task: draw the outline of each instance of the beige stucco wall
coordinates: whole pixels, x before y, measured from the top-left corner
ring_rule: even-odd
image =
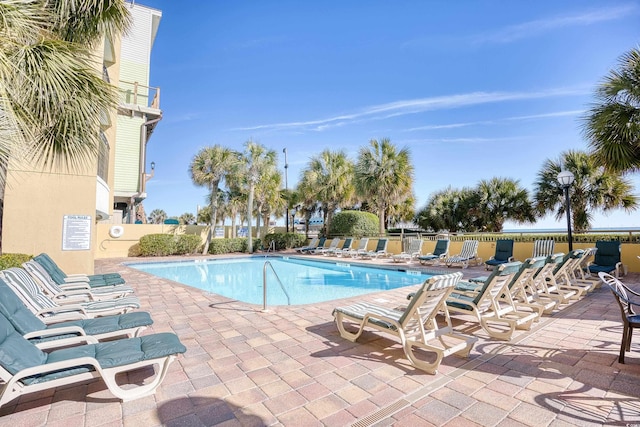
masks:
[[[42,173],[28,170],[17,172],[15,166],[9,171],[4,205],[2,247],[4,253],[22,253],[36,255],[44,251],[52,256],[65,272],[92,273],[94,264],[95,235],[93,231],[95,227],[96,185],[96,177],[87,174],[51,173]],[[90,250],[72,251],[62,251],[63,219],[65,215],[86,215],[92,217]]]

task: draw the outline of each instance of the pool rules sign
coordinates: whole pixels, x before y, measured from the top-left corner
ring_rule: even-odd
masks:
[[[91,241],[91,216],[83,215],[64,215],[63,220],[62,251],[70,251],[89,250]]]

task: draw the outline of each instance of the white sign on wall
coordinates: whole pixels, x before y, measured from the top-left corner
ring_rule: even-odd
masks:
[[[65,251],[89,250],[91,242],[91,216],[85,215],[66,215],[63,217],[62,246],[62,250]]]

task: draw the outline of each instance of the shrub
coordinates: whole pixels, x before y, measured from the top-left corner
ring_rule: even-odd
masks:
[[[176,240],[173,235],[167,234],[150,234],[141,237],[139,242],[140,248],[140,252],[142,256],[165,256],[174,254],[176,251]]]
[[[184,254],[191,254],[197,252],[200,247],[201,247],[202,243],[201,237],[199,235],[191,234],[183,234],[179,235],[176,235],[176,249],[175,254],[181,255]]]
[[[278,250],[290,249],[291,248],[303,246],[307,239],[305,235],[296,233],[273,233],[265,236],[264,243],[265,246],[264,249],[267,249],[271,243],[271,242],[275,242],[275,249]]]
[[[0,270],[2,270],[14,267],[21,267],[24,262],[28,261],[34,257],[31,255],[16,253],[8,253],[0,255]]]
[[[330,225],[329,235],[334,236],[352,236],[356,238],[360,238],[367,236],[377,235],[379,232],[379,220],[376,215],[368,212],[358,211],[341,211],[334,216]]]
[[[225,238],[223,239],[213,239],[210,244],[208,252],[211,254],[221,254],[237,252],[247,252],[247,238]],[[259,243],[258,239],[254,239],[254,246],[257,240]]]

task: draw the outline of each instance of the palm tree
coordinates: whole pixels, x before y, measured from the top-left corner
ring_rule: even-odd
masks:
[[[195,221],[195,217],[192,213],[188,212],[184,212],[178,219],[179,223],[182,225],[190,225],[194,223]]]
[[[165,211],[161,209],[154,209],[150,214],[148,218],[148,222],[154,224],[162,224],[167,217],[167,215]]]
[[[101,145],[100,132],[100,119],[102,112],[116,109],[118,100],[115,88],[103,80],[101,75],[94,67],[94,49],[104,36],[111,38],[125,31],[129,22],[128,10],[123,0],[77,0],[55,1],[36,0],[21,2],[0,0],[0,224],[9,156],[16,162],[35,164],[44,168],[57,167],[70,170],[78,170],[95,158]]]
[[[591,109],[584,122],[584,132],[598,164],[605,166],[609,170],[623,172],[640,170],[640,50],[636,48],[623,55],[619,61],[619,69],[611,71],[596,91],[596,103]]]
[[[354,167],[344,151],[333,152],[329,150],[325,150],[317,156],[312,157],[306,169],[302,171],[302,185],[308,189],[308,194],[315,195],[313,199],[321,204],[324,214],[324,229],[328,231],[334,214],[337,209],[347,204],[351,203],[355,193],[355,188],[353,184],[354,176]]]
[[[248,237],[248,249],[250,254],[253,250],[252,227],[254,203],[254,196],[256,188],[262,176],[267,174],[268,171],[273,170],[276,166],[277,155],[275,150],[269,150],[262,145],[251,140],[245,142],[245,151],[238,168],[235,173],[235,179],[248,193],[247,205]]]
[[[302,176],[296,188],[297,199],[300,206],[299,212],[300,211],[305,220],[305,236],[309,236],[309,224],[312,217],[321,210],[321,208],[316,196],[315,191],[310,182],[305,179],[303,170]]]
[[[260,180],[256,187],[256,199],[257,211],[263,215],[262,225],[262,231],[259,237],[263,238],[268,234],[269,220],[271,213],[282,214],[285,206],[285,201],[281,196],[282,173],[276,168],[276,164],[272,164],[269,169],[264,171]]]
[[[493,232],[502,232],[504,221],[510,219],[522,223],[535,221],[535,213],[531,204],[527,190],[520,186],[519,182],[511,179],[495,177],[489,180],[481,180],[475,190],[477,194],[477,202],[474,206],[472,214],[478,217],[479,223],[484,231]]]
[[[432,194],[423,208],[417,212],[414,221],[422,228],[426,230],[431,230],[435,232],[444,231],[454,232],[465,231],[469,232],[477,230],[478,218],[472,214],[471,209],[477,199],[477,194],[473,189],[467,188],[461,190],[450,188],[445,189]]]
[[[405,148],[398,151],[388,138],[378,141],[374,139],[370,141],[370,147],[364,147],[360,149],[355,169],[355,177],[356,187],[360,197],[368,202],[376,210],[380,220],[380,235],[384,234],[385,228],[385,213],[388,207],[395,204],[399,204],[412,195],[413,177],[413,167],[411,163],[409,150]]]
[[[549,211],[554,211],[557,220],[561,220],[565,214],[565,203],[563,189],[557,181],[557,176],[563,169],[573,173],[575,180],[570,189],[571,216],[574,229],[578,232],[589,231],[592,211],[599,210],[606,212],[620,208],[629,212],[638,208],[638,198],[632,193],[633,185],[619,173],[608,171],[603,167],[597,165],[593,157],[583,151],[568,151],[562,153],[558,160],[547,159],[539,173],[535,183],[534,200],[535,208],[539,214],[543,215]]]
[[[233,150],[217,145],[210,147],[206,147],[200,150],[193,159],[190,166],[190,172],[192,180],[196,185],[205,186],[209,189],[210,222],[210,226],[203,249],[203,254],[208,253],[208,249],[212,238],[214,228],[217,221],[217,208],[216,199],[213,195],[217,196],[220,182],[231,172],[238,160],[238,155]]]

